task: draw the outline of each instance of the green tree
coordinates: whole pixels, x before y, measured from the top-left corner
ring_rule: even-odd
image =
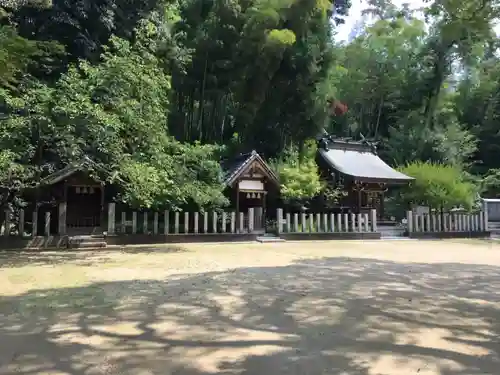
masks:
[[[471,209],[475,203],[479,189],[463,172],[459,167],[455,166],[439,164],[418,162],[414,162],[398,169],[403,173],[416,179],[410,185],[402,189],[398,193],[397,200],[409,207],[413,205],[421,205],[428,206],[434,209],[439,209],[448,210],[455,207],[463,207],[466,209]]]
[[[315,141],[308,141],[303,149],[302,154],[299,153],[297,148],[291,148],[286,151],[283,158],[274,162],[274,168],[277,170],[281,186],[281,194],[285,201],[290,203],[299,202],[310,200],[319,194],[325,188],[325,183],[321,180],[318,168],[315,161],[317,149]]]
[[[137,38],[134,43],[115,37],[102,55],[100,64],[93,65],[83,61],[72,67],[64,74],[53,88],[43,84],[31,85],[20,98],[10,101],[11,114],[6,122],[7,131],[0,133],[0,144],[5,144],[6,148],[17,162],[35,168],[34,179],[89,156],[102,170],[113,172],[100,177],[112,180],[121,185],[121,200],[133,206],[151,207],[156,206],[176,207],[192,203],[199,206],[220,205],[226,202],[222,193],[221,174],[218,158],[219,146],[181,144],[168,134],[167,118],[170,99],[170,77],[164,68],[164,62],[156,55],[162,40],[154,40],[162,33],[156,33],[157,25],[146,20],[137,31]]]

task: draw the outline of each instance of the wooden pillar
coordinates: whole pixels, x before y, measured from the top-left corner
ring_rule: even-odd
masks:
[[[361,211],[362,203],[362,192],[360,187],[358,187],[358,213],[362,212]]]
[[[237,181],[236,184],[236,221],[237,219],[236,226],[238,228],[240,228],[240,232],[242,232],[241,229],[243,225],[243,223],[241,220],[240,210],[239,206],[240,206],[239,198],[240,194],[239,187],[239,181]]]
[[[45,214],[44,231],[44,235],[48,237],[51,233],[50,232],[51,212],[50,211],[46,211]]]
[[[263,191],[262,194],[262,202],[261,200],[262,206],[262,212],[261,217],[262,225],[261,223],[262,228],[260,229],[265,229],[266,227],[266,196],[267,192]]]

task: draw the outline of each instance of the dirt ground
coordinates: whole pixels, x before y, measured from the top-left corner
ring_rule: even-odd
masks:
[[[204,244],[123,251],[32,253],[0,253],[0,374],[88,375],[101,374],[137,375],[202,375],[225,374],[265,375],[327,374],[338,375],[500,375],[500,245],[485,242],[407,241],[341,242],[336,241],[265,244]]]

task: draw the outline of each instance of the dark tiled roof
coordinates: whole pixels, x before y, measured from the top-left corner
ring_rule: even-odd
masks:
[[[223,160],[221,163],[221,167],[223,171],[223,179],[225,184],[229,183],[233,178],[235,176],[239,174],[244,168],[249,163],[253,160],[252,158],[254,155],[255,151],[239,155],[234,158]]]
[[[231,185],[235,180],[245,169],[249,165],[255,161],[261,163],[270,178],[278,185],[278,178],[272,170],[254,149],[251,153],[241,154],[233,158],[224,160],[221,163],[221,167],[223,171],[224,184]]]

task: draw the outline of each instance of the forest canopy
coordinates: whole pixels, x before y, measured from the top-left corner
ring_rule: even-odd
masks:
[[[348,42],[336,42],[337,26],[349,12],[350,1],[306,0],[134,0],[126,2],[89,0],[1,1],[0,6],[0,206],[10,202],[23,187],[86,156],[99,166],[102,180],[121,181],[120,199],[130,205],[147,207],[218,206],[225,205],[219,160],[226,155],[255,150],[269,160],[283,160],[280,171],[292,195],[316,194],[322,187],[317,177],[301,181],[301,169],[313,174],[309,143],[323,130],[337,136],[365,137],[380,141],[380,156],[395,167],[424,162],[447,167],[483,189],[482,194],[494,197],[499,186],[500,150],[500,53],[495,28],[500,16],[500,0],[429,0],[422,11],[396,7],[390,0],[368,0],[364,12],[371,21],[357,26]],[[332,116],[328,103],[345,102],[345,110]],[[296,153],[296,161],[290,159],[290,149]]]

